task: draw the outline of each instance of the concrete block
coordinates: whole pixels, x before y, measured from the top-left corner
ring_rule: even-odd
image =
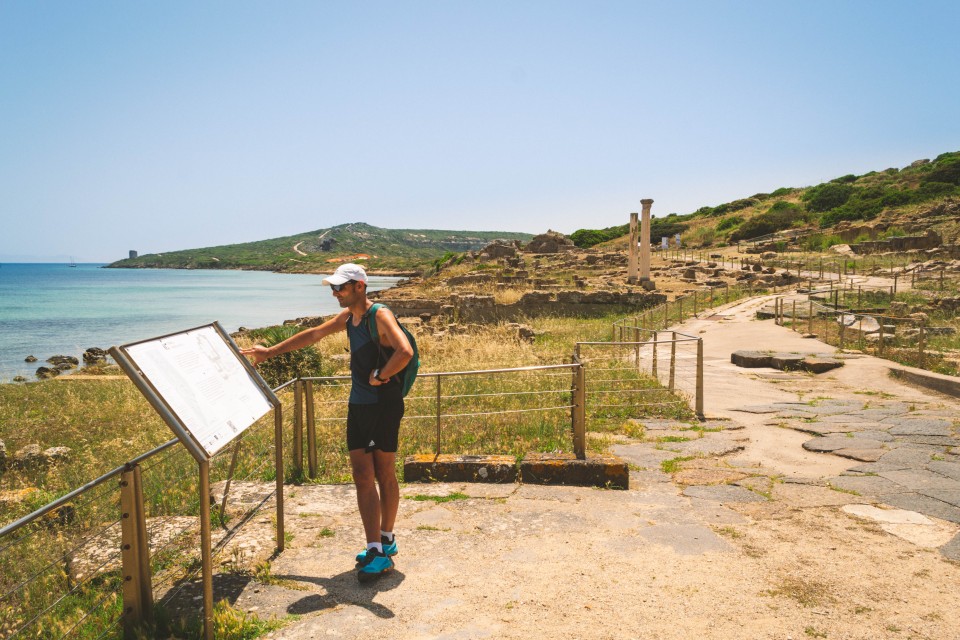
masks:
[[[791,371],[800,370],[805,357],[798,354],[791,354],[779,353],[772,356],[770,360],[770,367],[784,371]]]
[[[405,457],[404,463],[404,481],[409,482],[467,482],[512,483],[517,481],[516,459],[512,456],[502,455],[459,455],[443,454],[438,456],[431,454],[418,454]]]
[[[731,353],[731,362],[737,366],[747,368],[771,367],[771,354],[759,351],[741,350]]]
[[[542,453],[528,453],[520,463],[520,478],[523,483],[534,484],[608,487],[618,489],[629,489],[629,471],[627,463],[617,456],[588,454],[585,460],[578,459],[571,453],[564,454]]]
[[[816,374],[822,373],[843,366],[843,362],[837,359],[820,357],[805,357],[801,364],[801,368],[806,371]]]

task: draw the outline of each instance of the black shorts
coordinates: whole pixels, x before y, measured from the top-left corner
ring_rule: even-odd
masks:
[[[363,449],[367,452],[372,452],[375,448],[388,453],[395,453],[398,448],[398,440],[400,423],[405,411],[403,398],[374,404],[349,404],[347,420],[347,445],[349,450]]]

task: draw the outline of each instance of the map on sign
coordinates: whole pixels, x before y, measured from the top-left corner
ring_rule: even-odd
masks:
[[[242,362],[242,357],[212,325],[168,336],[125,346],[123,350],[153,387],[162,400],[176,415],[183,426],[208,455],[212,456],[269,411],[272,407],[267,395]]]

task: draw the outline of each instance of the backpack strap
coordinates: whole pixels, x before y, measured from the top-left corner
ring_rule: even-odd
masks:
[[[380,346],[378,330],[376,320],[376,315],[378,311],[383,305],[380,303],[374,303],[367,312],[368,328],[369,331],[373,340]]]

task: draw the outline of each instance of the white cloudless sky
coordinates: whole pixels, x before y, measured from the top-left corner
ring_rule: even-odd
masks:
[[[896,167],[960,148],[960,8],[956,1],[611,1],[221,2],[35,2],[0,0],[0,260],[113,261],[135,248],[142,254],[266,239],[357,221],[384,227],[543,232],[622,225],[643,198],[654,198],[653,214],[682,213],[781,187],[813,185],[840,175]]]

